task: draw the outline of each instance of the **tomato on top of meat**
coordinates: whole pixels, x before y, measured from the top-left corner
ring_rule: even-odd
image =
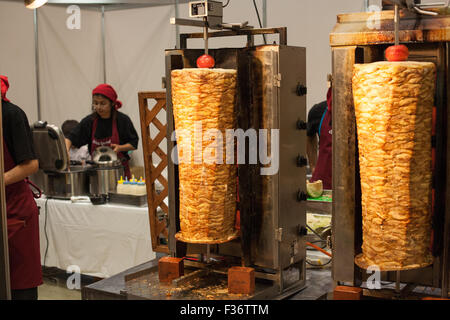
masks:
[[[385,52],[386,59],[389,61],[405,61],[407,60],[409,55],[409,51],[407,47],[404,45],[394,45],[389,47],[388,47]]]
[[[215,61],[213,57],[209,55],[205,54],[204,54],[197,59],[197,67],[200,68],[213,68],[215,64]]]

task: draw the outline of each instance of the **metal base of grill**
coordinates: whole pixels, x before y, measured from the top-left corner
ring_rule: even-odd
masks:
[[[279,288],[274,282],[262,279],[256,279],[254,296],[244,295],[228,294],[226,274],[213,272],[207,273],[197,268],[185,267],[185,273],[186,277],[195,272],[200,274],[194,276],[188,281],[180,281],[172,285],[160,284],[158,270],[158,258],[139,266],[132,268],[112,277],[82,288],[82,300],[89,300],[270,300],[277,300],[289,298],[301,300],[303,291],[307,300],[316,299],[331,289],[331,278],[328,270],[323,270],[329,276],[324,278],[322,274],[316,278],[323,282],[323,279],[328,279],[324,287],[323,283],[315,288],[313,283],[309,283],[307,288],[305,282],[297,283],[280,294]]]

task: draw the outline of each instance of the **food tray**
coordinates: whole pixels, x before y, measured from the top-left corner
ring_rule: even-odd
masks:
[[[137,196],[133,195],[123,194],[114,193],[110,192],[109,194],[108,192],[109,198],[109,202],[112,203],[122,204],[141,207],[145,206],[148,204],[147,199],[147,195]]]

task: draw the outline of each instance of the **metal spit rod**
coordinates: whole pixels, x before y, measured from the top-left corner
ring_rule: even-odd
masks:
[[[203,17],[204,24],[204,41],[205,49],[205,53],[207,56],[209,51],[208,44],[208,26],[207,17]]]
[[[396,277],[395,292],[398,294],[400,294],[400,270],[397,270],[396,273]]]
[[[211,260],[211,251],[210,244],[207,244],[207,248],[206,261],[208,264]]]
[[[400,18],[399,13],[399,7],[396,3],[394,9],[394,27],[395,41],[395,45],[399,45],[399,22]]]

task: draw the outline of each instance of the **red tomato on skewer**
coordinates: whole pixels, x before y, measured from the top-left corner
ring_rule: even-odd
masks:
[[[407,47],[404,45],[395,45],[387,48],[385,52],[386,59],[389,61],[405,61],[407,60],[409,55],[409,51]]]
[[[215,64],[215,61],[213,57],[209,55],[205,54],[204,54],[197,59],[197,67],[200,68],[213,68]]]

